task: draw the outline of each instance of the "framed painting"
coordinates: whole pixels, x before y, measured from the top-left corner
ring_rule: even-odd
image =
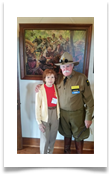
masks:
[[[53,69],[57,72],[55,73],[60,73],[60,68],[53,63],[58,63],[61,56],[64,52],[68,52],[73,56],[73,60],[75,61],[79,61],[79,65],[78,65],[73,69],[79,72],[84,73],[87,77],[88,75],[89,63],[90,54],[91,40],[92,28],[92,24],[19,24],[20,32],[19,31],[20,45],[20,63],[21,79],[34,80],[41,80],[42,78],[42,74],[45,69]]]

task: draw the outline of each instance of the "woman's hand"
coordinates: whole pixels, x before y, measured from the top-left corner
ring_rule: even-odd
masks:
[[[38,92],[39,92],[41,85],[42,84],[38,84],[35,89],[36,94]]]
[[[45,126],[43,124],[39,124],[39,127],[40,131],[44,133],[45,131]]]

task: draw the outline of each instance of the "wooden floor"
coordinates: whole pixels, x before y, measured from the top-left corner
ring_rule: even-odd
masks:
[[[23,146],[23,149],[22,150],[18,150],[17,153],[18,154],[40,154],[40,152],[39,147],[33,147],[27,146]],[[53,154],[64,154],[64,149],[55,148],[53,152]],[[92,150],[83,150],[83,154],[94,154],[94,151]],[[75,150],[71,150],[71,154],[76,154],[76,151]]]

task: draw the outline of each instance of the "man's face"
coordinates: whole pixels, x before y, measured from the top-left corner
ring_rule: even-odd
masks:
[[[60,67],[62,71],[62,73],[64,76],[68,76],[71,75],[74,65],[72,64],[69,64],[65,65],[61,65]]]
[[[48,52],[51,52],[52,50],[50,46],[48,49]]]
[[[58,44],[57,46],[58,50],[60,48],[60,44]]]

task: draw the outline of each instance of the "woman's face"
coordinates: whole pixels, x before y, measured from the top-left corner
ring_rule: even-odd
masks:
[[[49,88],[50,87],[54,84],[55,80],[55,78],[54,74],[48,74],[45,79],[46,84]]]

